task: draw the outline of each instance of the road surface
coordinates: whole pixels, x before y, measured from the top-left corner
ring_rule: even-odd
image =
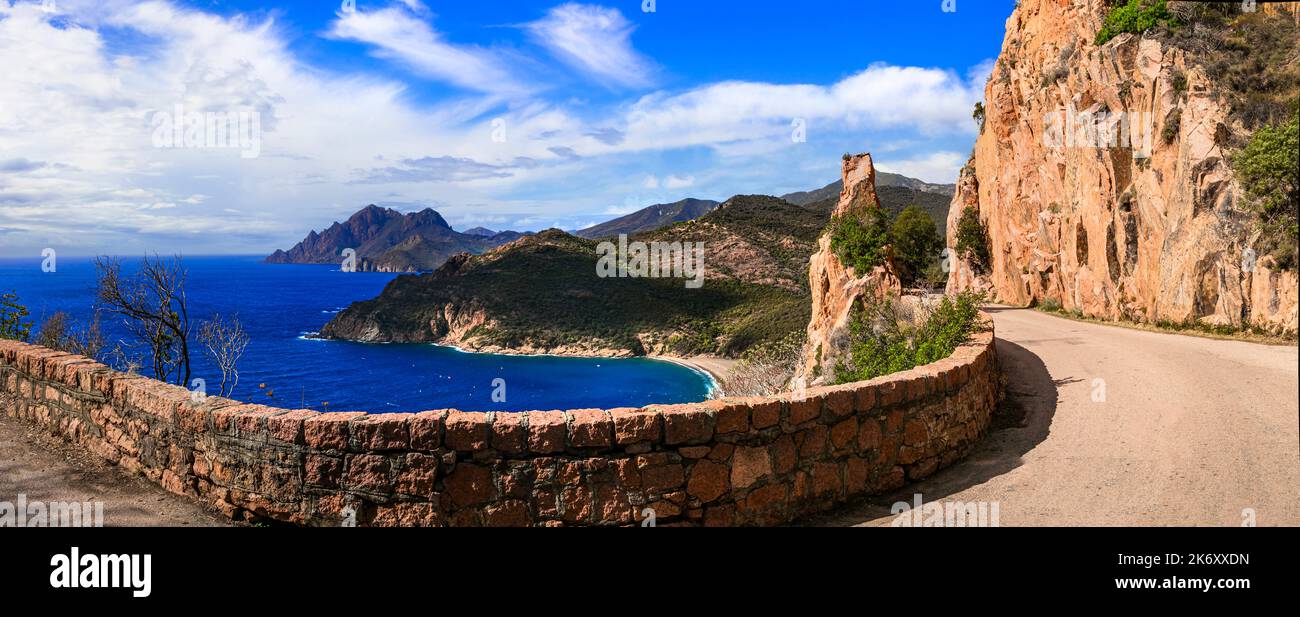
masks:
[[[231,524],[229,520],[189,499],[168,493],[143,478],[106,463],[90,452],[62,441],[22,420],[0,416],[0,502],[19,503],[19,495],[25,496],[26,503],[40,502],[46,506],[54,502],[99,502],[103,504],[103,526],[222,526]]]
[[[1277,346],[1167,334],[1069,320],[1026,309],[992,308],[1000,360],[1007,377],[1007,398],[988,437],[968,459],[900,491],[808,520],[806,524],[887,526],[895,520],[889,505],[921,493],[923,501],[997,502],[1001,526],[1238,526],[1251,521],[1260,526],[1300,525],[1300,385],[1297,346]]]

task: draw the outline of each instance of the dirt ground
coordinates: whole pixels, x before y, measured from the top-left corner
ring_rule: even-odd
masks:
[[[189,499],[167,493],[145,479],[105,462],[89,452],[40,431],[21,420],[0,416],[0,501],[16,503],[19,494],[25,495],[27,502],[67,502],[94,501],[103,502],[104,526],[130,527],[171,526],[226,526],[232,524],[229,520]]]

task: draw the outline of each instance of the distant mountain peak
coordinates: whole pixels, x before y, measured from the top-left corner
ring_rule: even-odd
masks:
[[[352,215],[343,223],[336,222],[322,232],[310,231],[304,240],[287,251],[278,250],[265,260],[269,263],[295,263],[306,264],[339,263],[343,249],[356,250],[360,269],[403,272],[434,270],[451,256],[461,252],[481,253],[518,237],[514,232],[494,233],[488,236],[457,233],[436,210],[429,208],[407,214],[370,203]]]
[[[955,194],[956,184],[935,184],[893,173],[877,171],[876,176],[876,188],[895,187],[901,187],[920,192],[940,195],[950,198]],[[837,180],[819,189],[791,193],[781,196],[786,200],[799,205],[806,205],[830,199],[838,199],[842,186],[842,181]]]
[[[652,205],[624,216],[575,232],[577,236],[590,239],[614,237],[624,233],[628,235],[656,230],[672,224],[697,218],[715,209],[718,205],[717,201],[688,198],[669,204],[660,204]]]

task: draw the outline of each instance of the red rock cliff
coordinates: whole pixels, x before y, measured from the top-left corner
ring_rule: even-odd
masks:
[[[850,317],[855,304],[861,298],[876,300],[890,294],[900,295],[901,287],[892,263],[888,261],[870,272],[859,273],[843,263],[832,250],[830,233],[824,233],[819,240],[818,249],[810,259],[809,281],[812,300],[812,315],[808,329],[808,343],[804,360],[797,375],[811,385],[820,383],[832,375],[836,361],[843,350]],[[832,217],[861,215],[866,209],[881,207],[875,189],[875,170],[869,153],[845,158],[842,165],[843,188]]]
[[[1275,332],[1297,332],[1297,278],[1295,272],[1278,271],[1270,258],[1261,257],[1253,268],[1245,266],[1258,233],[1253,231],[1221,136],[1247,132],[1229,116],[1218,86],[1189,54],[1154,37],[1123,34],[1100,46],[1093,43],[1108,8],[1102,0],[1022,0],[1008,21],[1002,54],[985,91],[986,120],[949,212],[948,246],[956,246],[955,228],[964,206],[975,205],[989,228],[992,270],[988,277],[974,278],[965,267],[951,272],[949,290],[988,287],[1001,302],[1022,306],[1049,299],[1094,318],[1262,327]],[[1068,115],[1127,120],[1130,139],[1089,144],[1087,136],[1070,139]],[[1141,145],[1149,135],[1149,157]]]

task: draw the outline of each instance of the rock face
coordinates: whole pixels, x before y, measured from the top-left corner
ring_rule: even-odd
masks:
[[[1022,0],[1009,20],[1000,59],[985,89],[986,118],[971,161],[961,175],[948,220],[948,246],[956,246],[956,224],[965,205],[976,206],[989,229],[992,268],[986,277],[974,277],[964,263],[950,272],[949,290],[988,288],[1000,302],[1023,306],[1052,299],[1068,310],[1103,319],[1256,327],[1292,335],[1297,329],[1297,274],[1274,271],[1270,257],[1249,266],[1254,233],[1229,161],[1224,136],[1244,133],[1217,96],[1218,87],[1188,53],[1153,38],[1124,33],[1101,46],[1092,44],[1108,8],[1103,0]],[[1087,126],[1106,119],[1123,121],[1113,140],[1087,134]]]
[[[812,304],[812,315],[808,326],[806,354],[797,376],[812,384],[822,383],[831,376],[840,353],[844,350],[849,320],[859,299],[874,301],[888,296],[901,294],[901,285],[891,260],[867,273],[858,273],[844,264],[831,248],[831,235],[828,231],[820,237],[817,252],[810,258],[809,281]],[[868,209],[881,207],[876,194],[874,167],[869,153],[846,158],[842,165],[842,191],[831,217],[860,216]]]
[[[392,209],[369,205],[356,213],[343,223],[337,222],[322,232],[313,231],[301,242],[288,251],[277,251],[266,259],[267,263],[319,264],[341,264],[343,249],[356,250],[358,270],[392,272],[432,271],[440,266],[451,256],[462,252],[479,253],[519,238],[521,234],[514,232],[500,232],[489,236],[455,232],[436,211],[429,209],[406,215]]]

